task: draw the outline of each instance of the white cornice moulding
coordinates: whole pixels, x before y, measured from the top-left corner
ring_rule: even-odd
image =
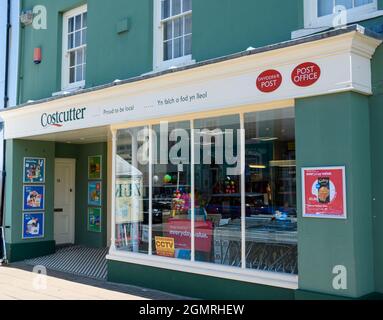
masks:
[[[280,101],[347,91],[354,91],[367,95],[372,94],[371,75],[371,58],[381,41],[364,35],[361,30],[346,33],[318,40],[244,56],[215,63],[203,65],[193,68],[156,77],[118,85],[111,87],[60,98],[20,108],[3,111],[0,115],[5,121],[5,135],[7,139],[27,137],[100,126],[110,125],[198,113],[207,112],[250,105],[259,105]],[[74,107],[87,107],[85,120],[67,123],[62,127],[51,126],[42,128],[40,118],[43,113],[61,112]],[[303,62],[313,62],[319,65],[322,70],[321,78],[314,85],[302,88],[292,84],[291,73],[294,68]],[[256,89],[256,80],[260,73],[268,69],[278,69],[284,78],[280,88],[272,93],[262,93]],[[159,106],[158,101],[169,97],[190,96],[197,93],[208,93],[208,98],[197,101]],[[108,109],[133,106],[133,110],[111,115],[105,112]]]

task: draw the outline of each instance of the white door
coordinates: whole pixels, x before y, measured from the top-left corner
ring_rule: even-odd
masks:
[[[76,160],[72,159],[55,159],[55,179],[54,202],[54,238],[57,244],[74,244],[75,240],[75,168]]]

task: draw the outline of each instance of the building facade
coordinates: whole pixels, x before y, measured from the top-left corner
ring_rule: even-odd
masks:
[[[95,0],[22,0],[20,4],[22,13],[17,80],[17,105],[0,113],[5,125],[7,175],[4,220],[8,257],[12,262],[54,253],[56,245],[72,244],[94,247],[108,247],[108,279],[200,298],[249,299],[364,298],[383,293],[382,214],[383,199],[381,185],[383,149],[380,144],[382,76],[383,0],[329,0],[256,1],[246,0],[117,0],[108,2]]]

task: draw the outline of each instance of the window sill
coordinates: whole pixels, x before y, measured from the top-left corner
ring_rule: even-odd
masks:
[[[85,87],[85,85],[79,85],[79,86],[67,88],[65,89],[60,90],[62,91],[52,93],[52,97],[60,96],[63,95],[72,94],[80,91],[84,89]]]
[[[197,62],[190,57],[192,56],[185,56],[187,57],[182,57],[180,58],[162,62],[155,66],[152,72],[150,73],[155,73],[165,71],[167,70],[179,68],[195,64]]]
[[[332,27],[328,25],[326,25],[322,23],[318,24],[319,23],[313,23],[312,25],[307,27],[307,28],[297,30],[292,32],[291,35],[291,39],[295,39],[304,37],[308,36],[331,29]],[[377,10],[377,11],[356,15],[350,15],[348,18],[348,24],[350,24],[359,22],[371,19],[378,17],[383,16],[383,10]],[[332,15],[330,19],[329,17],[329,21],[332,21]]]
[[[298,289],[298,276],[294,275],[277,273],[245,269],[207,263],[201,262],[193,262],[156,256],[152,256],[127,252],[118,251],[112,247],[111,248],[106,258],[109,260],[158,268],[213,277],[251,283],[256,284],[283,288],[295,290]]]

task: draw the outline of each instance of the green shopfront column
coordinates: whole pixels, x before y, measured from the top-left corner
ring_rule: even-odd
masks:
[[[299,258],[299,289],[296,294],[296,299],[311,298],[319,298],[322,293],[325,297],[329,295],[358,298],[374,292],[371,193],[370,146],[369,110],[368,97],[356,93],[349,92],[296,100],[296,131],[298,180],[297,185],[299,216]],[[302,218],[302,192],[301,167],[320,167],[322,166],[346,166],[347,214],[347,220],[341,220],[306,218]],[[345,266],[347,271],[347,289],[337,290],[333,287],[333,270],[335,266]]]

